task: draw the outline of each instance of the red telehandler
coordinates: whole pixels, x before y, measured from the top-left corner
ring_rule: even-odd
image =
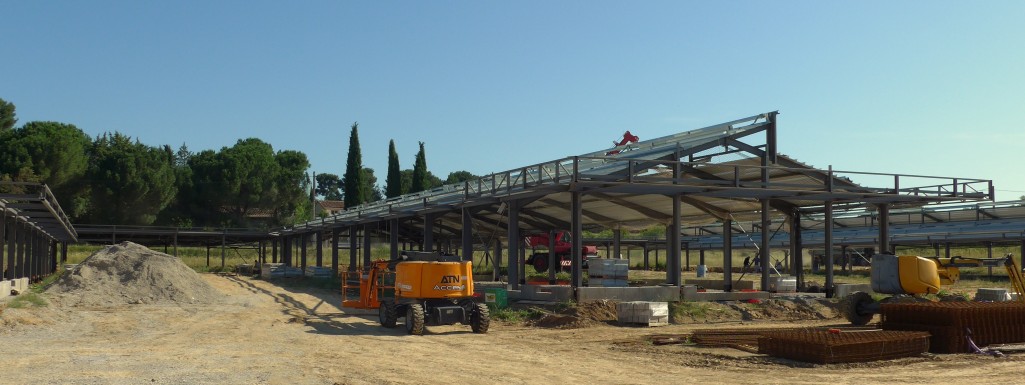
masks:
[[[537,272],[544,272],[548,271],[549,265],[549,254],[547,250],[550,245],[550,238],[549,234],[539,234],[525,237],[526,245],[534,251],[526,260],[526,264],[533,266]],[[572,249],[572,240],[570,234],[566,231],[557,231],[555,234],[555,245],[554,249],[557,259],[560,263],[561,269],[568,270],[572,265],[572,259],[570,254]],[[597,256],[597,247],[584,245],[582,251],[581,259],[583,262],[582,268],[587,269],[586,258],[589,257]],[[539,247],[545,249],[544,251],[538,251]]]

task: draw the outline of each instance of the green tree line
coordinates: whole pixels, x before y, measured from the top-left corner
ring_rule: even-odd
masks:
[[[311,198],[317,196],[332,200],[343,200],[347,207],[476,178],[467,171],[452,172],[444,181],[427,171],[424,143],[420,142],[413,169],[400,169],[393,141],[389,143],[389,164],[385,186],[379,186],[373,169],[363,167],[356,122],[351,127],[348,159],[344,176],[318,173],[312,181],[307,174],[310,164],[305,153],[291,150],[275,151],[270,144],[256,138],[239,139],[233,146],[193,153],[183,143],[176,152],[168,145],[150,146],[119,132],[105,133],[93,139],[72,124],[35,120],[17,128],[15,105],[0,98],[0,180],[39,182],[47,184],[74,223],[131,225],[172,225],[184,227],[275,227],[309,220],[314,209]]]

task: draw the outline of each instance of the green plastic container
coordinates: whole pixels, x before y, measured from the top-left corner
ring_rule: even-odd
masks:
[[[490,307],[498,309],[506,308],[508,305],[508,294],[506,288],[486,288],[484,292],[485,303]]]

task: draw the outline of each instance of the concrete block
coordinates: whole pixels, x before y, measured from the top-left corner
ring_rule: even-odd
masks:
[[[687,285],[695,285],[700,286],[706,289],[719,290],[724,290],[725,288],[723,279],[712,279],[705,278],[701,279],[686,279],[684,283]],[[741,281],[735,281],[732,288],[735,290],[754,289],[754,281],[750,280],[743,280]]]
[[[796,284],[796,278],[792,277],[770,276],[768,282],[768,286],[767,291],[775,293],[793,293],[797,291]]]
[[[848,295],[857,291],[860,291],[868,293],[873,293],[872,288],[870,284],[834,284],[834,297],[838,298],[842,298]]]
[[[11,285],[11,281],[5,280],[4,281],[0,281],[0,299],[5,298],[11,295],[11,291],[12,287]]]
[[[646,286],[644,287],[582,287],[577,289],[577,301],[581,303],[590,302],[607,299],[623,302],[636,301],[678,301],[680,298],[680,293],[675,286]]]
[[[333,270],[327,267],[307,266],[304,274],[306,277],[323,278],[331,278],[333,275]]]
[[[520,285],[519,299],[524,300],[545,301],[558,302],[573,300],[573,288],[569,286],[559,285]]]
[[[703,301],[743,301],[751,299],[771,299],[771,293],[767,292],[717,292],[685,292],[684,301],[702,302]]]
[[[504,282],[496,281],[474,281],[473,286],[474,284],[474,292],[478,292],[483,293],[485,289],[492,288],[499,288],[508,289],[508,284]]]
[[[20,293],[24,293],[28,291],[29,287],[29,282],[30,284],[29,278],[20,278],[12,280],[12,289],[16,290]]]
[[[978,288],[975,298],[975,301],[980,301],[1003,302],[1011,300],[1011,296],[1007,289],[1001,288]]]
[[[668,324],[668,302],[629,301],[617,304],[617,318],[620,323],[641,324],[648,326],[664,325]]]

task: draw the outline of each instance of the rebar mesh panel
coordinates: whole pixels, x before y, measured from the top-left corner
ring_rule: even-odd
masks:
[[[996,344],[1015,343],[1025,342],[1025,304],[1014,302],[921,302],[917,303],[890,303],[881,305],[882,328],[888,330],[923,331],[931,333],[930,351],[934,353],[964,353],[969,351],[966,338],[970,329],[972,340],[980,347]]]
[[[925,332],[887,331],[854,331],[832,332],[819,329],[803,329],[799,330],[787,330],[765,333],[758,339],[759,353],[800,361],[821,364],[864,362],[916,356],[929,350],[929,334]]]

